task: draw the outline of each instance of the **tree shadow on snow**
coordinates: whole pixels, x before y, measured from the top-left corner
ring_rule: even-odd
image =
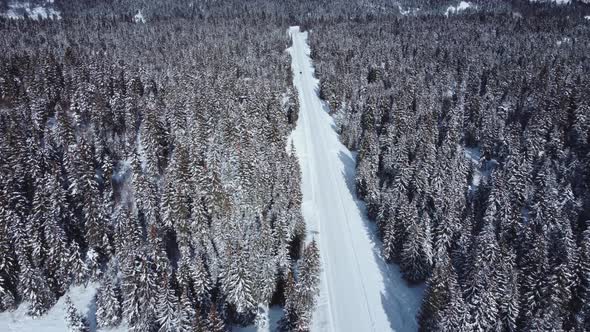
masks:
[[[355,176],[356,160],[356,153],[351,153],[352,155],[340,151],[338,156],[344,167],[342,174],[345,180],[350,194],[355,202],[362,219],[364,228],[372,244],[372,251],[376,262],[380,270],[384,285],[384,290],[381,294],[381,302],[388,319],[391,329],[397,331],[406,331],[417,330],[417,323],[416,316],[418,312],[425,287],[423,284],[417,285],[410,285],[403,279],[398,264],[388,264],[381,254],[382,242],[378,235],[376,224],[368,218],[365,203],[357,197],[356,192]]]
[[[368,219],[365,203],[358,198],[356,194],[355,182],[356,162],[356,153],[349,154],[339,151],[338,156],[343,166],[343,171],[341,175],[344,177],[348,190],[357,207],[363,222],[363,226],[372,245],[372,252],[383,279],[384,289],[381,294],[381,304],[387,316],[391,329],[395,331],[414,331],[418,329],[416,316],[420,307],[425,287],[423,284],[417,285],[409,285],[403,278],[398,265],[394,264],[388,264],[381,255],[381,251],[382,243],[378,235],[376,224]],[[323,111],[329,116],[330,110],[325,100],[321,100],[321,106]],[[319,97],[319,87],[316,85],[313,92]],[[336,127],[333,123],[331,126],[337,136],[339,135]],[[313,75],[315,79],[315,71]]]

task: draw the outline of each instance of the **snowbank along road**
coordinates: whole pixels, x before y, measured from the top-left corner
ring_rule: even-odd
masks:
[[[409,288],[396,266],[388,265],[380,255],[380,245],[373,226],[367,218],[364,205],[357,198],[354,191],[355,156],[340,142],[327,106],[318,96],[318,82],[315,78],[307,38],[307,32],[300,32],[299,27],[291,27],[289,31],[293,42],[290,52],[295,86],[298,91],[300,107],[298,123],[292,137],[302,169],[303,214],[308,226],[309,238],[315,238],[319,244],[322,263],[321,288],[312,326],[313,331],[357,332],[372,331],[414,331],[418,329],[415,316],[420,305],[423,287]]]

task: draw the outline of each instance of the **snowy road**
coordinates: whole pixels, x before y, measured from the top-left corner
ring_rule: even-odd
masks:
[[[291,55],[295,86],[299,95],[300,111],[296,129],[292,137],[302,168],[303,212],[308,228],[310,238],[314,237],[318,241],[322,260],[322,279],[320,296],[313,320],[313,331],[357,332],[374,331],[414,331],[418,329],[415,317],[421,301],[422,287],[411,288],[403,281],[397,267],[385,263],[380,255],[380,244],[375,234],[374,227],[367,219],[364,206],[354,194],[355,157],[339,140],[334,128],[334,122],[327,112],[327,107],[318,97],[318,82],[315,78],[307,41],[307,32],[301,33],[298,27],[291,27],[289,31],[292,37],[293,44],[289,51]]]

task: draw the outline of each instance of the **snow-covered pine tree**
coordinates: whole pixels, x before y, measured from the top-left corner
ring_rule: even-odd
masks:
[[[185,286],[191,284],[192,280],[192,268],[190,256],[191,252],[189,247],[179,247],[179,258],[177,263],[177,267],[175,271],[176,282],[180,285]]]
[[[201,303],[206,302],[207,298],[209,297],[209,293],[211,289],[211,283],[210,276],[205,266],[203,258],[198,254],[194,259],[193,263],[190,268],[190,273],[192,281],[192,285],[194,290],[194,295],[197,301]]]
[[[590,220],[585,222],[586,229],[582,232],[582,236],[580,250],[580,258],[578,271],[580,276],[580,285],[577,298],[578,299],[576,317],[576,326],[581,330],[590,329],[590,303],[584,300],[590,298]]]
[[[519,325],[519,329],[522,329],[541,307],[547,293],[546,284],[546,277],[548,274],[548,262],[547,241],[544,236],[540,236],[534,231],[535,225],[532,223],[525,226],[521,240],[523,244],[519,251],[521,256],[520,261],[522,272],[519,282],[521,286],[521,291]]]
[[[283,330],[304,331],[309,331],[316,298],[319,293],[320,271],[320,257],[316,242],[313,239],[306,247],[298,267],[298,279],[293,287],[292,280],[287,279],[285,290],[286,301],[284,310],[285,314],[283,319],[280,325]]]
[[[225,332],[226,330],[225,325],[223,321],[219,316],[219,314],[215,305],[212,305],[208,315],[207,318],[207,325],[206,330],[210,332]]]
[[[503,251],[501,261],[501,268],[498,272],[498,297],[500,298],[499,305],[499,315],[502,322],[502,330],[507,331],[517,331],[517,321],[519,313],[519,307],[520,295],[518,287],[518,274],[514,267],[516,257],[514,251],[510,251],[506,253]]]
[[[136,254],[128,256],[122,264],[123,268],[123,283],[122,287],[123,309],[123,316],[132,331],[138,331],[151,330],[156,323],[156,301],[158,288],[156,282],[156,274],[154,270],[154,264],[145,252],[141,252],[142,256],[139,256],[140,252]]]
[[[156,111],[148,107],[146,111],[142,122],[141,122],[139,134],[140,140],[139,145],[141,148],[141,157],[144,162],[146,172],[150,177],[154,177],[160,175],[159,164],[159,160],[163,155],[159,140],[158,135],[158,126],[156,118]]]
[[[273,230],[275,241],[277,264],[279,272],[284,278],[290,270],[291,266],[291,261],[289,253],[290,251],[290,242],[292,234],[285,214],[280,212],[275,221]]]
[[[101,265],[99,261],[99,255],[94,248],[90,248],[86,253],[86,258],[84,263],[87,268],[90,281],[98,281],[100,278],[102,273],[101,269]]]
[[[26,258],[20,256],[19,261],[20,272],[18,284],[18,292],[21,298],[28,303],[28,314],[34,317],[40,316],[47,312],[56,301],[55,295],[51,290],[44,275],[39,268],[35,268]]]
[[[78,203],[82,212],[85,232],[85,239],[90,248],[94,248],[99,254],[101,251],[103,235],[106,231],[105,227],[106,213],[103,200],[99,189],[98,176],[95,167],[95,162],[93,154],[93,147],[88,139],[82,137],[79,144],[79,151],[80,153],[77,168],[79,172],[72,186],[74,188],[73,194],[77,196],[79,201]]]
[[[260,229],[258,238],[255,241],[253,248],[254,253],[253,258],[254,262],[252,264],[258,267],[254,271],[254,295],[256,302],[265,305],[269,303],[276,288],[277,282],[277,261],[273,254],[273,250],[272,231],[270,226],[266,220],[261,216],[259,216]]]
[[[143,230],[136,214],[123,204],[122,206],[114,210],[112,217],[115,231],[114,238],[115,249],[118,255],[124,257],[133,253],[136,248],[140,247],[143,243]]]
[[[188,295],[188,290],[184,288],[181,295],[177,310],[178,314],[177,319],[177,328],[178,332],[187,332],[198,331],[197,327],[200,322],[200,318],[198,314],[200,314],[200,310],[196,310],[193,308],[193,304]]]
[[[6,223],[6,213],[1,202],[0,203],[0,311],[12,309],[16,304],[16,297],[15,299],[16,287],[15,289],[17,278],[16,267],[16,263],[13,250],[12,250],[6,230],[7,230]]]
[[[118,288],[111,278],[111,275],[106,275],[102,277],[100,286],[97,291],[96,296],[96,320],[98,328],[110,328],[118,326],[120,324],[122,317],[122,310],[121,306],[120,293]],[[109,270],[111,273],[113,270]]]
[[[576,270],[579,265],[578,263],[579,257],[578,248],[573,239],[570,223],[564,217],[558,217],[557,224],[554,229],[548,237],[551,239],[552,247],[549,253],[549,274],[547,277],[547,287],[548,293],[545,300],[552,303],[557,311],[556,315],[560,317],[568,317],[572,311],[573,299],[573,291],[579,287],[579,275]]]
[[[145,219],[148,225],[157,225],[159,217],[159,210],[157,202],[158,199],[157,194],[157,189],[151,177],[142,170],[141,163],[139,159],[138,153],[134,153],[132,157],[131,167],[133,172],[131,181],[133,186],[133,190],[136,206],[137,204],[138,213],[141,213]]]
[[[379,162],[379,146],[377,133],[370,129],[363,137],[361,141],[361,147],[362,155],[359,154],[357,170],[355,178],[356,184],[356,191],[360,198],[371,198],[377,194],[376,181],[375,179]]]
[[[289,271],[286,277],[284,284],[284,294],[285,302],[283,306],[283,316],[279,322],[279,331],[292,331],[298,319],[298,305],[297,298],[295,294],[295,282],[294,277],[292,271]]]
[[[389,219],[386,223],[385,221],[381,222],[383,230],[382,229],[383,235],[383,239],[382,254],[386,261],[390,262],[393,261],[395,254],[395,245],[396,241],[394,229],[394,222]]]
[[[500,258],[499,248],[494,231],[494,227],[491,223],[487,223],[476,238],[472,252],[473,255],[472,260],[473,267],[468,275],[466,291],[466,301],[473,320],[472,324],[476,330],[498,329],[499,310],[496,298],[498,290],[498,285],[497,274],[491,272],[494,268]]]
[[[66,309],[65,318],[68,329],[69,332],[89,332],[89,326],[86,318],[81,315],[74,306],[69,295],[66,295],[65,299],[65,303]]]
[[[221,288],[231,309],[235,311],[238,320],[241,320],[254,314],[255,304],[252,287],[253,283],[251,273],[246,265],[248,255],[242,248],[242,252],[235,254],[228,258],[227,266],[221,272],[219,277],[221,280]]]
[[[471,319],[470,314],[464,301],[461,290],[457,281],[457,274],[451,269],[450,273],[446,281],[446,285],[448,290],[448,304],[443,307],[439,314],[440,318],[436,327],[436,331],[454,331],[463,332],[472,331]]]
[[[314,238],[305,248],[301,262],[299,262],[298,277],[296,288],[299,297],[300,305],[302,305],[310,315],[315,304],[316,297],[319,293],[320,271],[320,261],[319,250],[316,242]]]
[[[63,150],[63,151],[67,151],[68,146],[72,145],[76,143],[76,138],[74,132],[74,128],[70,117],[67,112],[59,102],[55,107],[56,128],[55,132],[55,136],[58,143]]]
[[[69,268],[68,264],[69,254],[66,229],[71,230],[71,213],[67,204],[65,191],[61,185],[57,174],[53,174],[48,174],[47,185],[50,192],[50,205],[45,222],[43,225],[43,234],[47,248],[45,265],[47,270],[50,275],[52,287],[59,293],[65,292],[70,283],[69,276]],[[58,170],[53,170],[54,173]]]
[[[441,313],[449,304],[450,298],[450,291],[447,284],[451,277],[452,271],[452,267],[450,263],[450,258],[444,249],[439,248],[434,259],[434,266],[432,275],[427,282],[427,287],[422,301],[422,305],[418,316],[419,326],[419,331],[435,331],[441,322],[442,317]],[[453,321],[456,317],[449,317],[448,320]]]
[[[422,220],[413,219],[409,221],[408,236],[404,244],[401,256],[401,262],[400,267],[406,279],[411,282],[420,282],[427,279],[431,271],[432,261],[430,225],[430,219],[425,211]]]
[[[166,282],[162,282],[158,289],[158,293],[156,296],[156,319],[159,325],[158,332],[173,332],[178,330],[180,309],[178,303],[178,298],[175,293],[175,291],[170,283]]]
[[[85,263],[82,259],[78,243],[74,240],[70,243],[69,251],[67,260],[68,264],[68,268],[70,279],[73,284],[80,284],[86,281],[88,277],[88,268]]]

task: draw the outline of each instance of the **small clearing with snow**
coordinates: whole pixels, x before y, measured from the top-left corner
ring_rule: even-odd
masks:
[[[138,10],[138,11],[135,15],[133,19],[134,22],[137,23],[145,23],[145,19],[141,11],[142,10]]]
[[[469,185],[469,193],[472,195],[479,186],[483,180],[489,180],[493,170],[497,168],[499,163],[494,159],[486,160],[482,155],[480,148],[469,148],[465,147],[464,150],[465,157],[473,164],[474,170],[472,181]]]
[[[414,8],[408,7],[408,9],[403,9],[403,8],[399,3],[398,5],[398,9],[400,13],[402,16],[415,15],[420,11],[420,8]]]
[[[475,7],[474,5],[473,5],[469,2],[462,1],[456,6],[449,6],[446,11],[444,15],[448,17],[451,14],[457,14],[461,12],[470,8]]]
[[[556,45],[559,46],[561,46],[563,44],[569,44],[571,43],[571,39],[568,37],[564,37],[560,40],[556,41]]]
[[[5,17],[11,19],[22,19],[28,17],[33,20],[44,19],[61,19],[61,13],[53,8],[52,6],[54,2],[53,0],[47,0],[44,6],[38,5],[33,5],[28,2],[12,2],[8,4],[8,10],[4,13],[0,13],[0,16]]]
[[[0,331],[11,332],[59,332],[68,331],[65,318],[66,309],[65,300],[65,296],[62,296],[52,308],[43,316],[36,318],[27,315],[28,303],[21,303],[17,309],[13,311],[8,311],[0,313]],[[71,297],[72,302],[80,314],[84,316],[88,320],[91,331],[106,331],[108,330],[96,329],[96,307],[93,299],[97,289],[98,283],[90,283],[86,286],[72,286],[67,294]],[[126,326],[122,325],[115,329],[109,329],[110,332],[121,332],[126,331]]]
[[[273,306],[267,310],[266,315],[267,320],[266,325],[260,326],[253,325],[245,327],[234,327],[230,330],[233,332],[271,332],[278,331],[278,324],[283,315],[283,308],[279,306]]]
[[[572,3],[571,2],[571,0],[530,0],[530,2],[540,2],[538,3],[550,2],[554,3],[558,5],[563,5]]]

